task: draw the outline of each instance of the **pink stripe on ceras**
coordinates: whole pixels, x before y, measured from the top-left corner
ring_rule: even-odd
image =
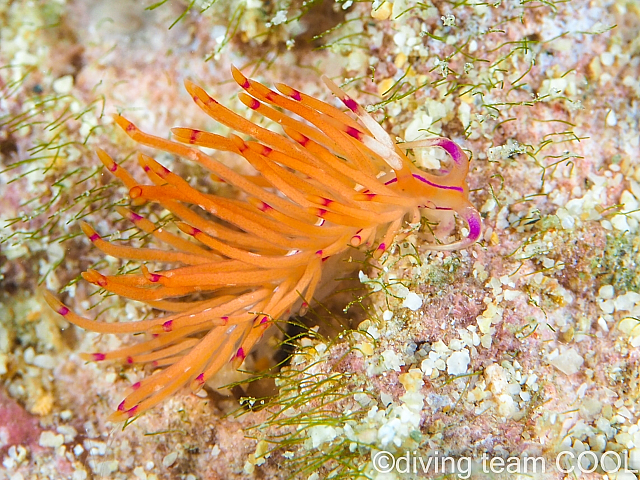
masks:
[[[141,382],[139,381],[131,385],[131,387],[133,390],[137,390],[141,386]]]
[[[134,360],[132,356],[127,356],[126,361],[129,364],[133,364],[134,362]]]
[[[66,306],[62,305],[57,311],[59,315],[65,316],[69,313],[69,309]]]
[[[171,320],[164,322],[162,325],[163,330],[166,332],[171,332],[172,330],[172,326],[173,320]]]
[[[301,93],[298,91],[294,89],[292,89],[292,94],[291,92],[290,97],[297,101],[301,101],[302,100]]]
[[[153,283],[157,283],[160,279],[162,276],[158,274],[152,273],[150,273],[149,276],[149,281],[151,281]]]
[[[258,109],[261,105],[259,101],[255,99],[252,98],[248,107],[254,110]]]
[[[94,242],[101,239],[100,235],[96,233],[93,233],[89,238],[91,242]]]
[[[133,407],[126,412],[127,413],[129,418],[130,418],[136,415],[136,413],[139,407],[139,405],[137,405]]]
[[[243,348],[241,346],[237,351],[235,358],[240,358],[244,360],[246,357],[246,355]]]
[[[363,136],[362,132],[352,127],[348,126],[345,131],[347,134],[354,138],[358,140],[362,140]]]
[[[93,353],[92,356],[94,361],[101,361],[105,359],[106,357],[107,356],[103,353]]]
[[[261,326],[263,324],[264,324],[268,321],[268,317],[267,316],[263,316],[261,320],[260,321]]]
[[[268,204],[264,202],[261,202],[259,209],[264,212],[270,210],[272,210],[272,207]]]
[[[193,144],[194,143],[196,142],[198,135],[199,137],[200,131],[198,130],[192,129],[190,136],[189,143]]]
[[[382,243],[378,246],[378,250],[384,250],[386,249],[386,245],[384,242]]]
[[[125,401],[127,400],[124,400],[118,405],[117,410],[122,412],[123,411],[125,410]]]
[[[203,385],[205,382],[204,377],[204,373],[200,373],[195,379],[195,380],[198,384]]]
[[[118,166],[114,161],[111,166],[108,167],[109,171],[113,173],[114,172],[118,169]]]
[[[160,164],[159,172],[160,170],[159,176],[161,176],[163,178],[167,176],[171,173],[170,170],[165,167],[161,165]]]
[[[244,82],[241,85],[241,86],[243,89],[247,89],[251,86],[249,81],[247,80],[249,79],[244,78]]]
[[[354,100],[347,96],[345,96],[342,100],[345,105],[348,108],[355,114],[358,109],[358,105]]]
[[[143,219],[143,217],[134,212],[130,212],[129,217],[130,220],[134,222],[135,222],[139,221]]]

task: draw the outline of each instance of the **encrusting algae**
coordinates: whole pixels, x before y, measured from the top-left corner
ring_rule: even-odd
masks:
[[[434,243],[427,247],[437,250],[462,249],[474,243],[481,234],[481,217],[469,201],[466,180],[469,160],[459,146],[444,137],[397,144],[361,106],[324,76],[323,81],[357,119],[332,106],[279,83],[278,94],[233,68],[233,78],[247,92],[238,96],[245,105],[281,125],[287,137],[260,127],[219,104],[199,87],[187,80],[186,88],[198,106],[217,121],[255,139],[251,142],[233,134],[227,137],[189,128],[172,128],[175,142],[141,132],[134,124],[117,114],[114,119],[134,141],[197,162],[211,172],[213,178],[234,186],[243,194],[234,200],[201,192],[148,156],[139,153],[138,160],[153,185],[140,185],[102,149],[97,152],[102,164],[128,187],[133,206],[155,201],[181,220],[176,226],[194,241],[166,231],[129,209],[117,208],[120,214],[167,246],[163,249],[118,246],[105,241],[86,223],[81,227],[93,244],[106,254],[123,259],[180,265],[174,268],[153,272],[143,265],[140,274],[105,276],[93,270],[82,273],[84,279],[112,293],[143,302],[168,314],[153,319],[113,324],[80,317],[47,292],[44,297],[51,307],[70,322],[85,329],[102,333],[148,334],[145,341],[110,352],[83,355],[86,360],[119,360],[128,363],[148,363],[162,368],[136,384],[109,420],[122,421],[148,410],[187,384],[196,392],[229,361],[237,368],[271,323],[309,305],[330,261],[339,262],[349,249],[363,245],[373,250],[373,256],[378,259],[407,224],[415,230],[423,217],[440,222],[435,237],[446,238],[455,228],[454,212],[467,223],[468,236],[450,244]],[[433,175],[417,169],[403,152],[415,147],[441,147],[451,156],[450,168]],[[241,175],[192,146],[239,154],[257,170],[257,175]],[[293,118],[282,111],[299,116],[308,124]],[[205,214],[196,213],[194,206]]]

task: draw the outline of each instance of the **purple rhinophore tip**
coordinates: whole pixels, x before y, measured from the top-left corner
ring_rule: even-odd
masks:
[[[468,239],[475,241],[480,237],[482,228],[481,223],[480,217],[478,213],[475,209],[469,208],[469,212],[465,212],[466,214],[464,218],[468,224],[469,232]]]
[[[465,162],[466,157],[464,153],[460,147],[454,142],[447,138],[439,138],[434,140],[433,145],[442,147],[451,157],[456,165],[461,165]]]

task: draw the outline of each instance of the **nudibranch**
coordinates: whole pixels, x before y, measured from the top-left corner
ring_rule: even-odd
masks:
[[[407,224],[415,227],[423,217],[439,219],[449,234],[455,230],[455,214],[466,223],[467,235],[449,244],[433,243],[427,247],[436,250],[452,250],[470,247],[481,235],[481,217],[468,199],[467,175],[470,162],[462,149],[450,139],[437,138],[397,144],[355,100],[347,95],[328,78],[322,77],[329,90],[346,106],[347,112],[280,83],[276,85],[278,93],[232,69],[233,78],[244,91],[238,97],[246,106],[282,126],[283,135],[257,125],[221,105],[198,86],[186,80],[185,85],[194,102],[209,116],[245,136],[232,134],[227,137],[191,128],[173,128],[173,141],[144,133],[123,116],[114,115],[115,122],[136,142],[195,162],[209,171],[213,179],[236,187],[238,194],[229,198],[200,191],[145,154],[137,157],[151,184],[140,184],[102,149],[96,153],[104,166],[127,186],[133,206],[153,201],[172,213],[178,230],[171,232],[127,208],[118,208],[119,213],[165,248],[138,248],[113,244],[103,239],[92,227],[83,223],[82,230],[100,251],[117,258],[167,265],[165,270],[150,271],[143,262],[140,272],[110,276],[91,270],[82,273],[84,279],[112,293],[144,303],[165,313],[155,318],[129,322],[109,323],[80,317],[47,291],[45,298],[51,307],[71,323],[90,331],[113,334],[144,334],[138,343],[113,351],[82,355],[92,361],[117,360],[130,364],[152,363],[155,373],[132,385],[129,393],[109,419],[119,422],[144,412],[188,384],[195,393],[228,362],[238,368],[265,330],[274,322],[299,309],[305,309],[312,300],[328,262],[355,247],[365,246],[379,259]],[[440,147],[452,158],[447,169],[431,174],[416,167],[404,152],[423,147]],[[256,175],[242,175],[196,147],[204,147],[241,156],[255,169]]]

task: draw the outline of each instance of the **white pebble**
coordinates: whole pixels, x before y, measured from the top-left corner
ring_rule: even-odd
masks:
[[[550,363],[558,369],[567,375],[571,375],[577,373],[584,362],[583,357],[579,355],[577,351],[573,348],[571,348],[564,352],[551,361]]]
[[[618,296],[614,301],[616,311],[631,311],[636,304],[640,301],[640,294],[633,292],[627,292],[626,294]]]
[[[452,353],[447,360],[447,373],[451,375],[460,375],[466,373],[470,360],[469,351],[465,348],[463,349]]]
[[[626,216],[622,215],[616,215],[612,217],[611,222],[612,226],[617,230],[622,231],[630,231],[630,227],[627,221],[627,220]]]
[[[51,431],[45,431],[41,433],[39,440],[39,445],[43,447],[48,447],[55,448],[59,447],[64,444],[64,436],[60,434],[57,434]]]
[[[162,461],[162,465],[166,468],[172,466],[175,462],[177,458],[178,454],[177,452],[172,452],[165,456]]]
[[[386,350],[380,355],[382,356],[383,364],[388,370],[400,371],[401,366],[405,365],[404,361],[400,358],[398,354],[392,350]]]
[[[53,81],[52,86],[55,93],[62,94],[68,94],[73,87],[73,78],[70,74],[57,79]]]
[[[615,291],[613,286],[611,285],[604,285],[599,289],[598,294],[598,298],[605,299],[605,300],[613,298]]]
[[[423,302],[422,298],[413,292],[409,292],[405,298],[403,302],[403,307],[408,308],[413,311],[417,311],[421,307]]]

